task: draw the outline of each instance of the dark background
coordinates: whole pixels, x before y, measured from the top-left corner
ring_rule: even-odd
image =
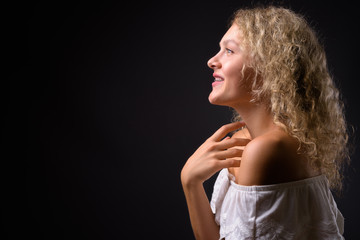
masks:
[[[237,8],[269,1],[252,1],[239,0],[210,2],[191,1],[92,3],[67,3],[61,2],[21,4],[15,3],[2,6],[2,56],[3,60],[2,99],[2,167],[1,208],[5,239],[20,239],[31,237],[44,239],[193,239],[185,201],[180,182],[180,171],[186,160],[200,144],[220,126],[230,121],[232,114],[228,108],[209,105],[207,98],[211,90],[212,72],[206,65],[207,60],[218,51],[218,43],[225,32],[229,17]],[[282,1],[282,5],[291,8],[307,17],[324,42],[331,71],[345,99],[348,121],[357,129],[359,125],[358,62],[358,13],[354,4],[349,2],[299,1]],[[346,186],[343,195],[336,201],[345,218],[345,238],[350,239],[359,238],[358,220],[360,196],[359,191],[359,149],[353,153],[351,169],[346,172]],[[204,184],[210,197],[214,177]]]

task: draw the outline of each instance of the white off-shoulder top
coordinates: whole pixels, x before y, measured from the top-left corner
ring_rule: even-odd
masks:
[[[214,187],[210,204],[217,223],[220,227],[220,239],[232,240],[253,239],[262,239],[266,240],[279,239],[308,239],[315,240],[319,239],[323,240],[328,239],[344,239],[342,235],[344,230],[344,219],[337,207],[329,187],[327,178],[323,175],[298,181],[271,185],[253,186],[246,186],[235,184],[235,177],[226,169],[222,169],[217,178]]]

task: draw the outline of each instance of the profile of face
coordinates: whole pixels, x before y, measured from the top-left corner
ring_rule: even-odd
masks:
[[[246,54],[244,49],[241,44],[241,37],[240,30],[236,24],[233,24],[224,35],[220,42],[220,51],[208,61],[208,66],[214,70],[213,76],[214,80],[212,84],[212,90],[208,98],[211,104],[217,105],[228,106],[234,108],[246,102],[247,104],[251,99],[249,81],[245,81],[248,77],[249,71],[243,71],[244,64],[246,63]]]

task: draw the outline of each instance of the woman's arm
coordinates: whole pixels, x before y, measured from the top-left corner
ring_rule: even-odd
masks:
[[[248,139],[232,138],[224,138],[228,133],[244,126],[244,123],[236,122],[222,126],[218,131],[217,131],[199,147],[193,155],[189,158],[181,172],[181,179],[188,207],[191,223],[196,239],[198,240],[205,239],[203,240],[219,239],[219,227],[216,223],[212,212],[203,186],[203,182],[210,178],[215,173],[224,168],[239,166],[240,161],[231,158],[237,157],[241,157],[243,151],[232,147],[237,146],[245,146],[249,141]]]
[[[219,226],[216,224],[214,216],[211,210],[209,202],[207,196],[203,187],[202,183],[192,184],[183,183],[183,187],[188,207],[189,214],[192,228],[196,239],[199,240],[201,239],[212,240],[212,239],[217,240],[219,239]]]

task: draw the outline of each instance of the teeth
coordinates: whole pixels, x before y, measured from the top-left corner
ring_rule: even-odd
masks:
[[[215,78],[215,81],[224,81],[220,78]]]

